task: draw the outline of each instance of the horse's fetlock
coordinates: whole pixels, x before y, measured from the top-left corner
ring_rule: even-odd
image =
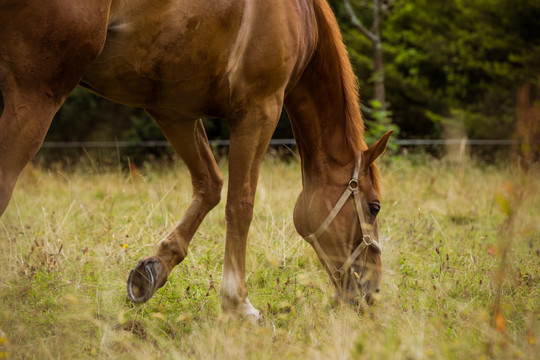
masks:
[[[229,312],[234,311],[239,308],[240,303],[241,303],[240,299],[236,296],[231,296],[231,294],[223,293],[222,291],[221,295],[222,303],[222,309],[225,311]]]
[[[187,246],[185,246],[176,241],[173,241],[169,239],[166,239],[159,242],[158,249],[158,257],[162,258],[168,263],[170,262],[171,264],[166,264],[170,267],[173,267],[185,259],[188,251]]]

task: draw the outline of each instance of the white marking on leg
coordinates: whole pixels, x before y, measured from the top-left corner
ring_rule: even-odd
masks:
[[[251,321],[257,322],[256,321],[260,320],[260,312],[252,305],[247,297],[243,298],[240,295],[238,290],[242,285],[238,283],[238,279],[234,272],[224,268],[221,289],[222,306],[225,311],[235,312],[245,316]]]
[[[224,308],[228,308],[229,306],[236,307],[235,303],[240,301],[238,294],[238,286],[236,277],[232,271],[224,269],[221,287],[221,291],[222,301],[227,303],[223,303]]]

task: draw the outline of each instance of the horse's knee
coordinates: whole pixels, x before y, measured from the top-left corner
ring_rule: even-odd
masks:
[[[237,201],[233,199],[228,199],[226,207],[226,222],[229,224],[234,224],[243,223],[249,225],[253,217],[253,202],[243,201]]]

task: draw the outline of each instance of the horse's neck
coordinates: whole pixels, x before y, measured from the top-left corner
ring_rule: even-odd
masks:
[[[303,170],[315,176],[322,172],[326,172],[323,165],[330,165],[334,163],[342,166],[351,160],[351,155],[346,142],[345,124],[342,119],[345,115],[343,107],[343,97],[341,89],[337,86],[337,79],[319,79],[315,76],[309,76],[306,72],[295,88],[286,98],[286,108],[290,118],[294,134],[303,165]],[[317,69],[310,69],[309,72],[315,74]]]
[[[319,17],[319,42],[314,55],[295,88],[289,93],[285,101],[285,105],[289,115],[298,147],[302,160],[302,167],[305,186],[315,182],[321,184],[342,182],[342,178],[348,174],[354,165],[358,150],[365,148],[365,144],[361,138],[363,131],[356,92],[354,86],[351,69],[340,37],[336,40],[335,34],[329,34],[328,31],[340,31],[336,28],[329,29],[333,24],[323,23]],[[345,77],[343,71],[350,71]],[[350,120],[351,115],[356,118]]]
[[[318,186],[330,183],[340,182],[341,176],[337,176],[345,168],[354,163],[355,156],[347,144],[344,123],[340,120],[345,114],[340,107],[331,106],[333,101],[339,102],[342,97],[338,89],[329,88],[327,84],[319,84],[309,83],[307,84],[299,84],[289,96],[286,102],[286,107],[290,118],[298,148],[302,161],[302,167],[304,187],[314,183]],[[322,91],[323,87],[326,91]]]

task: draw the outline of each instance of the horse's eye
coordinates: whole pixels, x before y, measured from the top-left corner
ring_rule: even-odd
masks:
[[[380,209],[381,208],[379,203],[370,203],[369,205],[370,213],[374,216],[375,216],[379,213]]]

